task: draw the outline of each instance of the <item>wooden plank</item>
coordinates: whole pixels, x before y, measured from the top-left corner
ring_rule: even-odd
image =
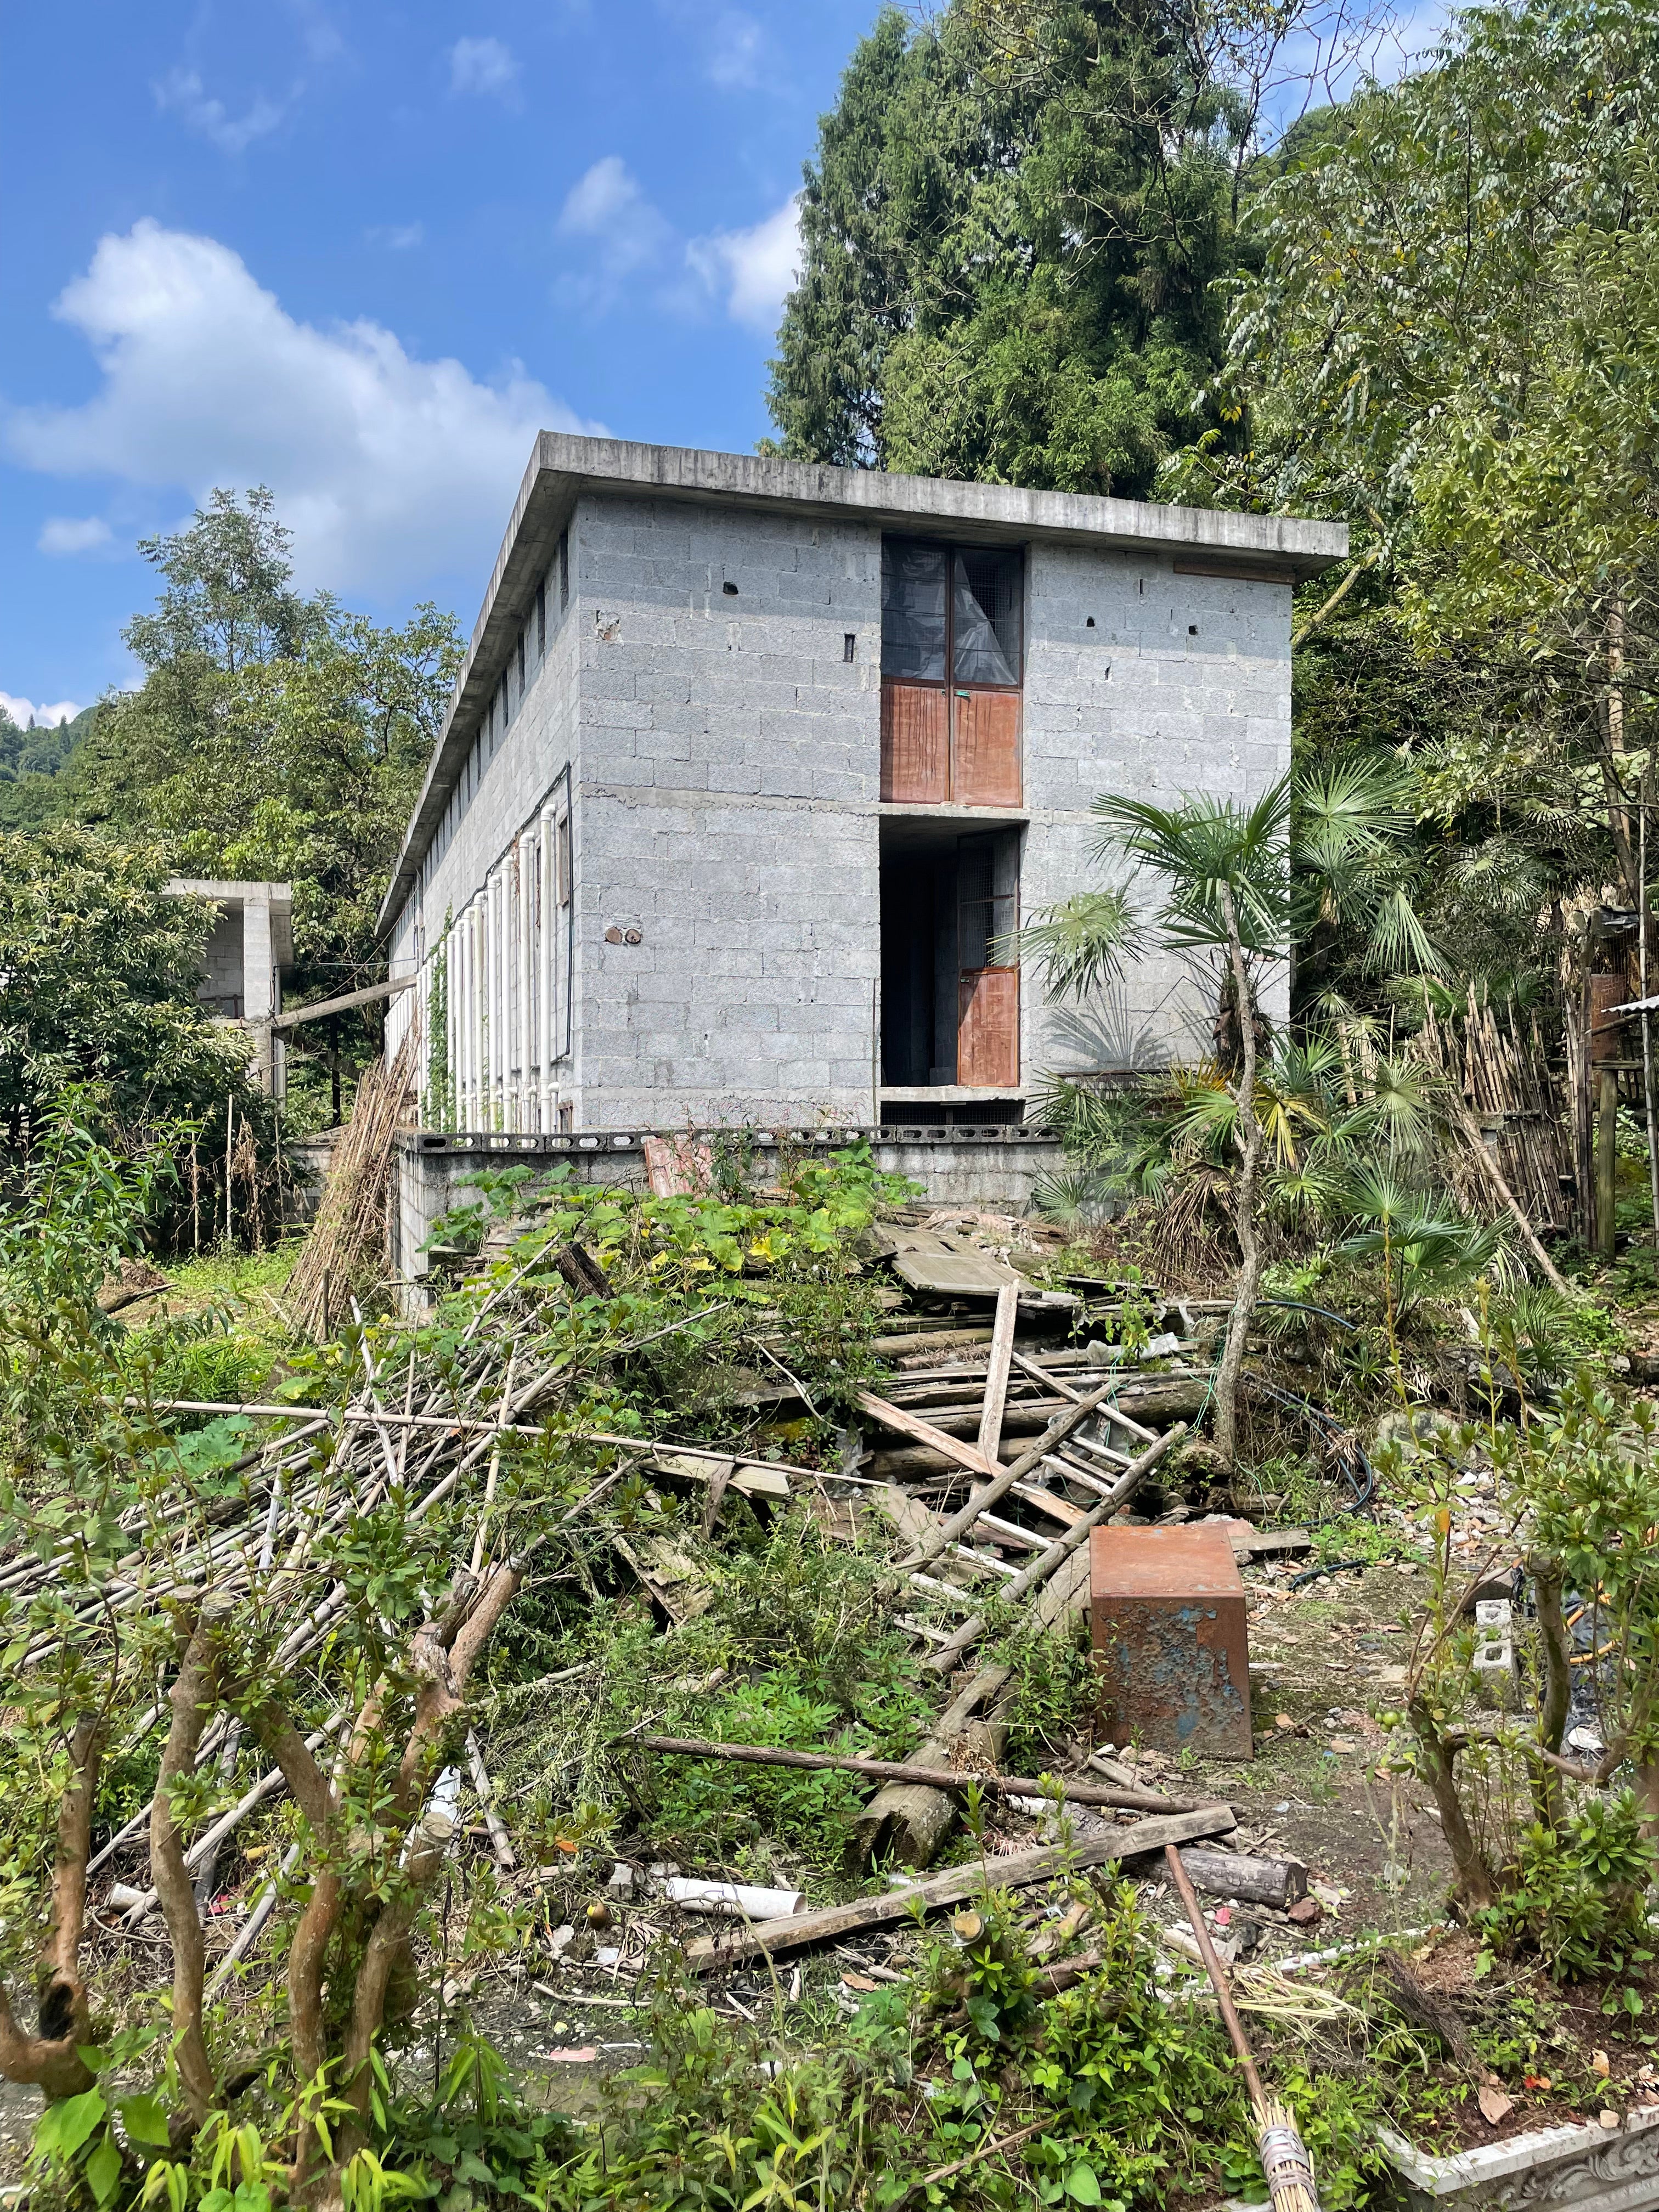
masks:
[[[901,1279],[918,1289],[949,1295],[996,1296],[1006,1284],[1018,1287],[1023,1279],[1005,1264],[995,1260],[968,1239],[949,1241],[927,1230],[899,1229],[890,1232],[890,1263]]]
[[[1018,1083],[1018,970],[1009,966],[962,971],[958,982],[957,1084],[974,1088],[1009,1088]]]
[[[1079,1402],[1083,1395],[1041,1362],[1015,1352],[1012,1363],[1029,1377],[1042,1383],[1063,1398],[1072,1402]]]
[[[884,678],[882,684],[880,796],[884,801],[915,804],[939,804],[949,800],[950,755],[947,692],[943,685],[931,685],[896,678]]]
[[[1067,1532],[1003,1588],[999,1595],[1005,1602],[1015,1603],[1058,1571],[1086,1540],[1092,1528],[1127,1502],[1168,1449],[1187,1434],[1184,1425],[1178,1424],[1141,1454],[1109,1495],[1081,1515]],[[976,1615],[957,1627],[948,1642],[923,1662],[928,1669],[949,1674],[961,1656],[985,1632],[984,1618]]]
[[[732,1461],[729,1455],[714,1454],[693,1455],[684,1451],[662,1450],[654,1453],[651,1464],[666,1474],[706,1482],[711,1481],[720,1466],[731,1468],[727,1486],[746,1496],[787,1501],[792,1494],[787,1474],[781,1467],[774,1468],[763,1462]]]
[[[999,1292],[977,1441],[980,1454],[988,1467],[999,1464],[998,1457],[1018,1309],[1018,1286],[1008,1284]]]
[[[996,1469],[981,1457],[975,1447],[951,1436],[930,1424],[868,1391],[860,1391],[855,1401],[860,1409],[879,1423],[925,1445],[976,1474],[992,1475]]]
[[[960,805],[1018,807],[1022,803],[1021,747],[1021,696],[1018,691],[953,688],[952,799]]]
[[[1074,1525],[1088,1510],[1055,1494],[1041,1483],[1023,1481],[1012,1486],[1012,1494],[1067,1528]]]
[[[319,1002],[310,1003],[273,1016],[262,1022],[257,1019],[249,1023],[249,1027],[267,1027],[274,1032],[281,1033],[328,1015],[353,1009],[397,994],[415,986],[419,977],[411,975],[385,981]]]
[[[1107,1395],[1108,1385],[1095,1396],[1085,1399],[1056,1415],[1031,1449],[1000,1470],[944,1523],[939,1532],[905,1563],[908,1566],[923,1566],[933,1552],[957,1540],[982,1511],[995,1504],[1013,1486],[1032,1474],[1046,1455],[1067,1437]]]
[[[1093,1836],[952,1869],[917,1884],[882,1895],[756,1925],[731,1934],[702,1937],[685,1948],[686,1961],[697,1967],[763,1954],[772,1956],[909,1916],[917,1902],[929,1912],[979,1893],[983,1887],[1023,1888],[1079,1870],[1163,1850],[1166,1844],[1187,1842],[1230,1832],[1237,1823],[1231,1807],[1220,1804],[1212,1808],[1151,1819]]]

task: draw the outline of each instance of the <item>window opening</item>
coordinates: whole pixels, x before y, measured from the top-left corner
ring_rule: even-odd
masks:
[[[544,656],[546,645],[546,585],[544,578],[538,586],[536,605],[537,641],[537,653],[538,660]]]
[[[558,550],[560,610],[562,613],[568,607],[570,580],[569,568],[569,537],[568,529],[561,535]]]
[[[882,799],[915,805],[1018,805],[1022,800],[1021,736],[1023,554],[1017,550],[952,547],[891,538],[883,547],[882,716]]]

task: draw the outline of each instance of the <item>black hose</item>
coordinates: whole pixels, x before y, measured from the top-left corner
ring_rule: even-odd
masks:
[[[1267,1305],[1309,1313],[1333,1322],[1351,1333],[1358,1333],[1358,1326],[1342,1316],[1327,1309],[1301,1301],[1261,1295],[1258,1302]]]
[[[1291,1589],[1297,1589],[1319,1579],[1355,1568],[1363,1569],[1382,1562],[1362,1559],[1347,1559],[1302,1571],[1291,1578],[1287,1587]]]
[[[1347,1510],[1352,1514],[1363,1510],[1373,1500],[1376,1487],[1376,1473],[1361,1445],[1328,1413],[1308,1400],[1281,1390],[1254,1377],[1249,1387],[1322,1427],[1340,1449],[1339,1462],[1354,1494]],[[1353,1463],[1357,1462],[1362,1480],[1356,1479]]]

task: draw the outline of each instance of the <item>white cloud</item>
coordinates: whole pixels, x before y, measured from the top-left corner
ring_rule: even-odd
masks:
[[[448,49],[452,93],[507,96],[512,93],[520,66],[508,47],[495,37],[463,38]]]
[[[167,229],[149,219],[100,241],[88,271],[65,288],[53,312],[87,337],[102,371],[102,386],[82,405],[12,409],[3,421],[3,444],[13,458],[41,472],[180,489],[198,499],[215,485],[270,484],[295,538],[301,581],[387,597],[428,586],[434,575],[477,568],[491,558],[538,428],[591,429],[517,365],[497,384],[479,383],[459,361],[413,359],[393,333],[366,319],[325,329],[294,319],[231,250],[212,239]]]
[[[406,225],[371,227],[364,233],[367,242],[395,252],[404,252],[417,247],[425,242],[423,226],[419,221]]]
[[[159,107],[178,112],[188,125],[226,154],[238,155],[258,139],[276,130],[284,119],[292,100],[277,103],[260,94],[241,118],[233,118],[221,100],[208,95],[198,72],[177,68],[152,88]]]
[[[18,726],[26,729],[32,718],[37,727],[55,726],[66,720],[71,720],[82,711],[79,706],[70,701],[36,703],[26,698],[12,696],[0,690],[0,709]]]
[[[678,239],[672,227],[651,202],[622,159],[613,154],[594,162],[567,195],[556,225],[561,236],[593,240],[595,267],[588,276],[568,279],[563,290],[574,301],[600,312],[612,304],[625,283],[642,272],[659,270],[673,258]]]
[[[43,526],[37,542],[40,551],[52,556],[72,556],[96,550],[110,543],[112,536],[109,524],[99,516],[80,519],[57,517],[48,519]]]
[[[775,330],[785,296],[796,282],[800,255],[799,194],[796,194],[769,216],[745,229],[714,233],[690,241],[686,250],[688,263],[734,319],[768,334]]]
[[[752,17],[737,9],[726,9],[720,14],[708,35],[705,67],[708,78],[720,89],[747,90],[758,88],[763,81],[762,67],[767,42],[763,27]]]

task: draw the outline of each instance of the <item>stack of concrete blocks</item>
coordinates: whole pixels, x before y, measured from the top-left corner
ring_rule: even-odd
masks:
[[[1513,1632],[1513,1611],[1511,1601],[1506,1598],[1478,1599],[1474,1607],[1476,1631],[1473,1664],[1475,1674],[1503,1705],[1512,1701],[1519,1684]]]

